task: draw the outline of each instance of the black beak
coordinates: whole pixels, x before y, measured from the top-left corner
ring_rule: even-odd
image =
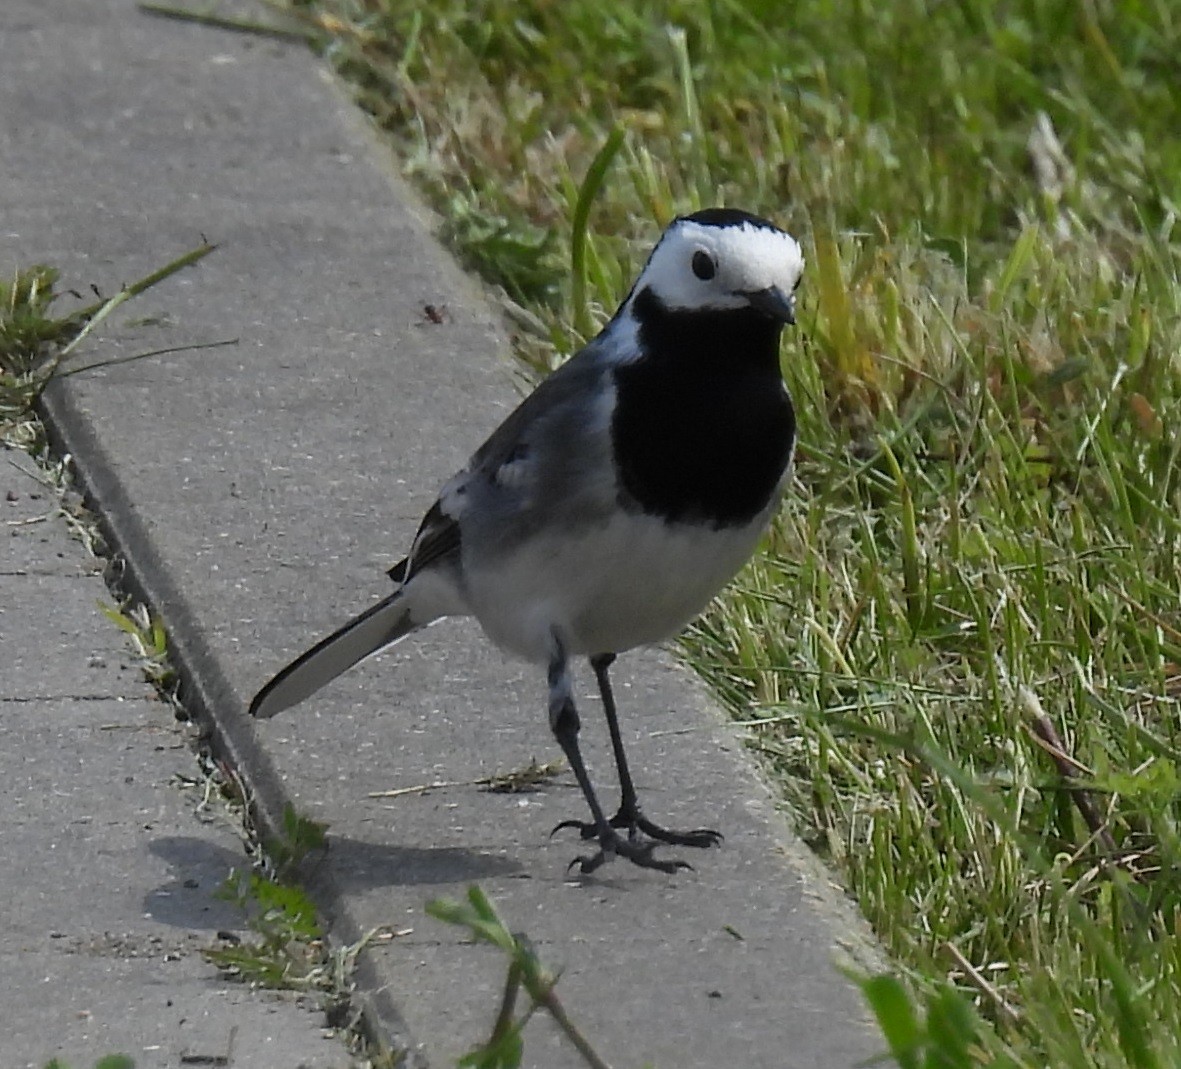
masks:
[[[748,292],[744,294],[752,308],[770,318],[786,324],[795,324],[795,306],[794,295],[785,294],[778,286],[771,286],[762,290]]]

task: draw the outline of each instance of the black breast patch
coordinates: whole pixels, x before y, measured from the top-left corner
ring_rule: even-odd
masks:
[[[795,415],[779,369],[780,324],[751,309],[690,312],[667,310],[647,289],[638,294],[633,307],[640,324],[641,358],[615,369],[617,395],[612,434],[625,503],[674,522],[703,522],[719,528],[746,525],[767,506],[791,457],[795,436]]]

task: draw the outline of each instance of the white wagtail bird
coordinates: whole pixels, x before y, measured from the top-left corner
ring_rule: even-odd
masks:
[[[576,777],[593,819],[561,823],[598,842],[598,851],[571,862],[587,874],[617,854],[643,867],[673,872],[687,863],[653,857],[658,843],[707,848],[722,839],[714,830],[669,831],[642,813],[624,752],[608,670],[619,653],[670,638],[695,617],[747,561],[772,517],[790,473],[796,418],[780,369],[780,336],[784,324],[794,323],[794,296],[805,264],[797,241],[771,223],[742,211],[718,207],[678,218],[669,225],[622,305],[599,335],[546,379],[514,410],[443,489],[422,522],[406,557],[388,572],[398,589],[293,661],[261,689],[250,707],[253,717],[270,717],[302,701],[358,662],[445,616],[473,615],[495,645],[548,669],[549,724]],[[605,817],[580,752],[569,659],[587,655],[600,690],[619,776],[622,803],[613,818]]]

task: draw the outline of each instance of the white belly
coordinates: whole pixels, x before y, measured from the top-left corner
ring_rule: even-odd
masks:
[[[558,636],[568,654],[585,655],[622,651],[663,640],[679,632],[741,568],[753,551],[766,523],[766,516],[743,528],[712,530],[683,525],[669,527],[663,520],[621,513],[606,524],[579,533],[567,532],[560,539],[541,537],[529,540],[520,550],[500,558],[495,566],[466,573],[469,607],[491,639],[501,647],[531,661],[546,663],[554,651],[553,635]]]

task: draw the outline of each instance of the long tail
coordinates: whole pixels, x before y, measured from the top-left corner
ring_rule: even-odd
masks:
[[[283,669],[259,691],[251,703],[250,714],[255,717],[268,718],[302,701],[363,659],[394,643],[425,624],[421,621],[413,620],[408,600],[400,589],[355,618],[305,652]]]

